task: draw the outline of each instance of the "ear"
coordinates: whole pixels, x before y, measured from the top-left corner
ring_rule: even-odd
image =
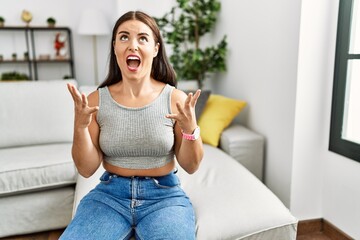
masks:
[[[155,48],[154,54],[153,57],[155,58],[157,55],[159,50],[160,44],[161,43],[156,43]]]

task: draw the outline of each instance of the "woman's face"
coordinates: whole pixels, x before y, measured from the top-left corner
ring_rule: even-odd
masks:
[[[114,42],[114,49],[118,65],[122,73],[122,79],[143,79],[147,77],[150,77],[153,59],[157,55],[159,47],[159,43],[155,42],[152,30],[148,26],[142,22],[137,20],[130,20],[123,23],[118,27]]]

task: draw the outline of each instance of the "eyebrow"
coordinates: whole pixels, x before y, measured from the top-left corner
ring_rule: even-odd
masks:
[[[120,34],[126,34],[130,35],[131,34],[127,31],[122,31],[118,32],[118,36]],[[139,36],[143,36],[144,35],[149,36],[149,34],[145,32],[142,32],[137,34]]]

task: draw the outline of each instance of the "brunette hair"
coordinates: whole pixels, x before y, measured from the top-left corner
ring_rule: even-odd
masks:
[[[99,85],[99,88],[112,85],[122,80],[122,74],[120,69],[117,63],[116,57],[114,51],[114,42],[117,34],[117,30],[120,25],[125,22],[131,20],[137,20],[142,22],[148,26],[152,30],[154,37],[155,43],[159,43],[159,48],[157,56],[154,58],[152,66],[151,75],[155,80],[169,84],[176,87],[176,74],[170,63],[166,54],[164,44],[159,28],[154,19],[145,13],[140,11],[129,11],[120,17],[115,24],[113,28],[112,35],[110,50],[110,56],[109,69],[108,74],[104,81]]]

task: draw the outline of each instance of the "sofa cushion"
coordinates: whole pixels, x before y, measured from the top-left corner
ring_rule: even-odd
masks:
[[[184,190],[188,195],[194,207],[196,215],[197,239],[202,240],[233,239],[296,239],[296,233],[297,221],[279,199],[262,183],[244,167],[218,148],[205,144],[204,147],[204,157],[199,170],[192,175],[189,175],[179,167],[178,175],[181,180],[181,184]]]
[[[201,137],[204,143],[206,143],[216,147],[219,145],[221,134],[226,127],[228,127],[233,120],[246,105],[245,101],[238,100],[219,95],[211,94],[207,102],[204,110],[202,114],[199,119],[198,124],[201,129]]]
[[[65,228],[71,220],[71,211],[73,206],[74,192],[74,186],[69,186],[65,187],[43,191],[34,192],[6,197],[0,197],[0,211],[1,215],[0,222],[0,238],[9,236],[32,233]],[[5,239],[39,239],[43,238],[37,235],[32,238],[28,237],[10,237]],[[44,239],[58,239],[54,236]]]
[[[76,183],[76,170],[71,155],[71,143],[66,143],[62,144],[42,145],[4,149],[0,149],[0,196],[12,195],[29,191],[35,191],[50,188],[55,188]]]
[[[68,142],[72,141],[74,110],[72,98],[66,86],[66,82],[77,83],[72,80],[50,80],[48,81],[34,81],[4,82],[0,83],[0,148],[41,144]]]

